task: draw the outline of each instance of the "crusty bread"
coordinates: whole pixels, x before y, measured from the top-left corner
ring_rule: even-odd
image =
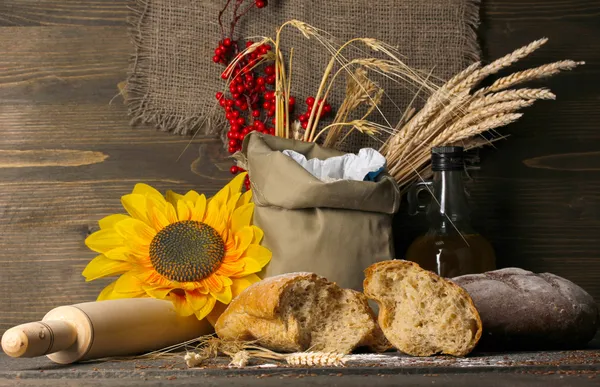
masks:
[[[600,324],[598,308],[592,296],[571,281],[549,273],[536,274],[519,268],[507,268],[479,274],[466,275],[451,279],[467,291],[474,301],[483,322],[484,332],[482,343],[486,349],[538,349],[576,348],[584,346],[593,338]]]
[[[419,267],[416,263],[400,260],[378,262],[365,270],[366,278],[364,282],[365,295],[379,303],[379,324],[388,340],[399,350],[412,356],[427,356],[440,353],[458,356],[463,356],[471,352],[481,337],[482,325],[477,311],[469,295],[461,288],[453,283]]]
[[[293,273],[267,278],[250,286],[234,299],[215,324],[216,335],[225,340],[256,340],[259,345],[272,350],[282,352],[293,352],[306,350],[348,353],[359,347],[368,347],[376,351],[382,351],[390,347],[379,327],[364,295],[353,290],[341,288],[337,285],[312,273]]]

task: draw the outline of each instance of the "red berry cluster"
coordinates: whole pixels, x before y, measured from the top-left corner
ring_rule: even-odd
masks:
[[[306,99],[307,111],[299,116],[298,119],[300,122],[303,129],[307,129],[309,119],[314,107],[315,111],[315,115],[318,111],[323,103],[323,107],[321,111],[321,118],[331,113],[332,111],[331,105],[322,99],[315,101],[314,97],[311,96]],[[317,103],[315,107],[315,102]]]

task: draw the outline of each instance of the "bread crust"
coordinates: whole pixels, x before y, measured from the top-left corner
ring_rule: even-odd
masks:
[[[435,282],[441,281],[447,286],[455,289],[467,302],[467,307],[471,309],[475,318],[477,324],[477,328],[474,339],[471,345],[462,352],[446,353],[455,356],[464,356],[471,352],[477,344],[481,337],[482,333],[482,322],[476,307],[469,294],[461,287],[449,280],[443,278],[430,271],[423,269],[416,263],[410,261],[400,260],[389,260],[376,263],[365,269],[365,279],[363,283],[364,291],[365,295],[379,304],[379,313],[378,320],[379,324],[387,338],[398,350],[416,356],[427,356],[432,354],[428,352],[414,351],[409,352],[401,343],[392,339],[389,333],[393,320],[393,310],[387,308],[380,294],[373,292],[371,284],[377,272],[392,270],[399,270],[407,268],[415,268],[431,278]]]
[[[225,340],[239,340],[250,341],[257,340],[259,344],[271,350],[283,352],[293,352],[308,350],[307,343],[301,343],[301,323],[290,315],[286,319],[282,310],[282,297],[287,288],[302,280],[314,282],[324,281],[328,283],[326,279],[315,274],[302,272],[303,273],[293,273],[267,278],[250,286],[234,299],[215,324],[215,330],[218,336]],[[352,348],[348,348],[348,352],[357,347],[367,346],[378,351],[389,349],[389,344],[376,322],[376,317],[368,305],[367,298],[361,293],[348,289],[339,289],[353,298],[359,307],[358,313],[368,313],[374,327]]]
[[[472,298],[483,320],[484,334],[481,344],[486,350],[517,349],[557,349],[582,347],[594,337],[600,323],[597,306],[592,296],[571,281],[549,273],[538,274],[518,268],[506,268],[479,274],[471,274],[451,279],[467,291]]]

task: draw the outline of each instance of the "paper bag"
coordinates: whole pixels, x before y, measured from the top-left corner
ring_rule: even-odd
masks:
[[[399,209],[400,193],[394,180],[384,171],[373,181],[338,180],[331,182],[323,182],[312,175],[291,158],[283,154],[283,150],[290,149],[303,154],[308,158],[326,159],[344,154],[312,143],[281,138],[254,132],[245,138],[241,154],[237,157],[239,162],[249,173],[255,206],[253,223],[264,231],[263,245],[273,251],[273,258],[263,274],[269,276],[292,272],[314,272],[344,287],[362,291],[363,270],[375,262],[394,258],[392,228],[392,215]]]

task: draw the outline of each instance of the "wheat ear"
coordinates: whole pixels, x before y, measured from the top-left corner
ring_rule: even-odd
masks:
[[[338,353],[312,352],[302,352],[300,353],[293,353],[285,357],[286,362],[291,365],[300,366],[298,365],[309,366],[345,366],[345,355]]]
[[[583,62],[577,62],[570,60],[564,60],[517,72],[497,80],[489,87],[483,89],[483,93],[494,92],[506,89],[519,84],[533,80],[552,76],[557,74],[561,71],[571,70],[580,65],[586,64]]]
[[[453,143],[482,133],[486,131],[507,125],[516,121],[523,116],[523,113],[504,113],[492,116],[474,125],[468,127],[460,131],[455,133],[444,141],[444,143]],[[441,145],[439,144],[434,144],[434,146]]]
[[[541,88],[539,89],[524,88],[522,89],[507,90],[485,95],[478,95],[467,108],[469,110],[473,110],[501,102],[512,101],[521,99],[532,100],[553,100],[557,97],[550,90]]]
[[[547,37],[535,41],[508,54],[474,72],[464,80],[455,86],[452,91],[456,93],[465,90],[470,90],[482,80],[488,76],[496,73],[522,59],[538,49],[548,41]]]

